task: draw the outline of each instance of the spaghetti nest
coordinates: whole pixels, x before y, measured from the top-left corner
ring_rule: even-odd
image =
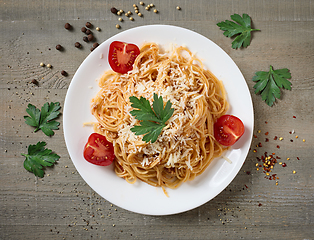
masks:
[[[228,105],[223,84],[209,70],[205,70],[201,61],[194,56],[186,47],[177,47],[171,52],[164,52],[154,43],[147,43],[142,46],[140,55],[136,59],[132,71],[122,75],[111,71],[106,71],[99,81],[100,91],[92,101],[91,110],[98,122],[94,126],[94,130],[103,135],[114,144],[115,162],[115,171],[118,176],[123,178],[130,183],[134,183],[138,179],[151,185],[161,187],[177,188],[181,183],[192,179],[204,172],[214,158],[220,156],[225,148],[214,139],[213,132],[213,126],[216,119],[225,114]],[[140,123],[129,113],[132,109],[129,96],[144,97],[152,103],[154,93],[162,97],[166,103],[169,99],[174,109],[172,117],[168,120],[167,125],[154,143],[141,141],[143,136],[136,136],[130,129]]]

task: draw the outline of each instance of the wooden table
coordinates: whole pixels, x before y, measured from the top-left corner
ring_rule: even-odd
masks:
[[[118,0],[114,1],[109,0],[27,1],[11,0],[0,2],[1,50],[0,69],[1,73],[0,90],[1,101],[0,134],[0,179],[1,183],[0,208],[0,239],[213,239],[314,239],[314,183],[313,179],[314,131],[314,3],[308,0],[292,1],[253,0],[249,1],[183,1],[158,0],[153,2],[158,12],[147,11],[140,5],[144,17],[134,16],[134,22],[123,16],[124,22],[118,22],[118,17],[110,12],[111,7],[134,11],[132,5],[139,2]],[[47,137],[41,132],[34,133],[32,128],[24,123],[28,102],[39,107],[46,102],[59,102],[63,106],[67,90],[75,71],[90,52],[91,44],[83,42],[80,29],[88,21],[102,31],[92,30],[99,44],[119,32],[138,26],[153,24],[169,24],[190,29],[207,37],[216,43],[230,55],[244,75],[253,99],[255,119],[255,129],[251,149],[241,170],[229,186],[211,201],[193,210],[181,214],[166,216],[147,216],[133,213],[115,206],[98,195],[86,184],[74,167],[67,151],[62,131],[62,116],[58,120],[61,124],[53,137]],[[282,90],[282,97],[270,108],[254,91],[252,79],[256,71],[267,71],[270,64],[276,69],[287,68],[291,71],[292,91]],[[216,24],[227,19],[234,13],[251,15],[254,28],[262,30],[253,34],[251,45],[244,49],[231,49],[231,39],[224,36]],[[27,146],[43,141],[61,157],[58,164],[45,170],[45,178],[38,178],[24,169],[22,153],[27,153]],[[276,180],[268,180],[258,159],[266,152],[280,158],[270,174],[276,174]],[[71,33],[63,28],[68,21],[73,27]],[[73,44],[78,41],[82,43],[82,49],[76,49]],[[54,48],[59,43],[65,48],[60,52]],[[38,80],[38,86],[30,82],[34,79]],[[67,72],[68,76],[61,75],[62,70]],[[115,24],[120,24],[121,28],[117,29]]]

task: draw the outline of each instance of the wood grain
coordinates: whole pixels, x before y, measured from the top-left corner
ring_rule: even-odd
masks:
[[[0,61],[0,110],[2,114],[0,120],[0,239],[314,239],[314,183],[313,179],[314,105],[314,6],[311,0],[251,1],[234,0],[218,1],[209,0],[181,1],[160,0],[154,1],[158,14],[139,8],[145,17],[134,16],[135,21],[130,21],[123,15],[124,22],[120,23],[117,17],[110,12],[110,7],[127,10],[133,10],[134,1],[124,0],[110,0],[28,1],[0,1],[1,56]],[[201,34],[215,42],[231,56],[245,77],[253,100],[255,119],[254,139],[245,163],[239,173],[229,186],[211,201],[191,211],[171,216],[146,216],[127,211],[116,206],[97,195],[82,179],[73,165],[66,148],[63,136],[62,115],[58,120],[61,124],[53,137],[47,137],[41,132],[33,133],[34,129],[24,123],[25,110],[28,103],[39,106],[48,101],[58,101],[63,106],[66,93],[75,71],[90,52],[91,44],[83,42],[81,28],[88,21],[92,22],[96,41],[100,43],[120,32],[134,27],[151,24],[170,24],[190,29]],[[256,71],[267,71],[271,64],[275,69],[288,68],[292,75],[292,91],[283,90],[281,99],[272,107],[267,106],[254,91],[252,79]],[[224,36],[215,23],[228,19],[235,13],[248,13],[252,18],[254,27],[262,30],[254,33],[251,44],[247,49],[231,49],[232,40]],[[49,148],[62,157],[54,167],[45,169],[45,178],[38,178],[24,169],[22,153],[26,153],[29,145],[45,140]],[[262,170],[257,171],[258,159],[266,152],[279,158],[272,172],[278,177],[277,182],[268,180]],[[70,32],[63,28],[66,21],[72,24],[73,28]],[[83,46],[80,50],[73,46],[78,40]],[[65,48],[61,52],[54,48],[59,43]],[[53,68],[41,67],[41,63],[51,64]],[[38,81],[38,86],[31,83],[34,78]],[[62,70],[67,71],[67,77],[61,75]],[[102,31],[96,31],[94,27],[100,27]],[[278,162],[287,163],[285,168]],[[182,10],[176,10],[176,6],[180,6]],[[119,22],[121,29],[115,27]]]

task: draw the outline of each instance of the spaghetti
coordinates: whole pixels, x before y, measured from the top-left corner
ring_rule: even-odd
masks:
[[[92,100],[91,107],[92,114],[96,117],[97,121],[94,125],[94,131],[103,135],[114,144],[114,151],[116,158],[114,162],[116,174],[130,183],[134,183],[138,179],[153,186],[160,187],[176,188],[186,181],[191,180],[205,171],[213,159],[221,155],[226,148],[215,140],[213,134],[213,126],[215,121],[227,111],[228,105],[223,84],[209,70],[205,70],[201,61],[192,54],[188,48],[182,46],[174,48],[171,53],[162,51],[156,43],[146,43],[141,48],[141,53],[136,59],[132,70],[125,74],[119,74],[112,71],[106,71],[99,81],[100,91]],[[144,97],[152,102],[154,93],[162,97],[166,103],[169,99],[174,109],[172,117],[168,120],[167,125],[154,143],[141,141],[142,136],[136,136],[130,129],[140,123],[129,113],[132,109],[129,100],[129,96]]]

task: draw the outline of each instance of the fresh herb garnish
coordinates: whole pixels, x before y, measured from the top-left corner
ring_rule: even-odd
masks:
[[[259,31],[259,29],[252,29],[251,26],[251,19],[249,15],[247,14],[243,14],[242,17],[238,14],[233,14],[235,15],[231,15],[231,18],[234,22],[227,20],[221,22],[217,24],[224,33],[223,34],[228,37],[232,37],[236,35],[237,35],[232,43],[232,48],[236,49],[242,47],[240,46],[246,47],[250,45],[251,39],[251,32],[254,31]]]
[[[133,110],[130,112],[132,116],[141,121],[139,126],[135,126],[130,130],[137,135],[145,135],[142,139],[143,141],[148,142],[154,143],[156,141],[162,130],[166,125],[167,121],[172,115],[175,109],[171,108],[172,104],[169,100],[164,107],[164,104],[162,96],[158,97],[158,95],[154,93],[153,110],[151,107],[150,103],[146,98],[142,97],[139,100],[137,97],[133,96],[129,98],[133,108],[137,108],[139,110]]]
[[[276,98],[280,98],[281,97],[281,93],[280,88],[285,88],[283,89],[291,90],[291,82],[286,79],[291,79],[291,74],[287,68],[279,69],[274,71],[272,66],[270,66],[270,70],[269,72],[261,71],[256,72],[255,75],[252,80],[255,82],[257,82],[254,86],[255,90],[255,94],[256,94],[260,92],[263,101],[264,99],[266,103],[270,106],[272,106],[275,101]]]
[[[21,155],[26,157],[25,161],[24,162],[24,168],[29,171],[35,174],[35,176],[42,177],[44,176],[44,172],[43,167],[48,166],[52,166],[60,157],[59,155],[52,153],[52,150],[44,148],[45,145],[46,147],[46,142],[39,142],[35,145],[29,145],[28,150],[28,154],[21,154]]]
[[[58,110],[60,109],[60,103],[58,102],[55,103],[51,102],[50,104],[47,102],[42,106],[41,111],[33,105],[32,104],[28,104],[28,109],[27,107],[26,112],[30,115],[28,116],[24,116],[25,122],[27,124],[36,128],[35,132],[41,129],[47,136],[51,136],[55,133],[51,130],[57,130],[60,123],[54,120],[53,119],[57,118],[60,113]]]

